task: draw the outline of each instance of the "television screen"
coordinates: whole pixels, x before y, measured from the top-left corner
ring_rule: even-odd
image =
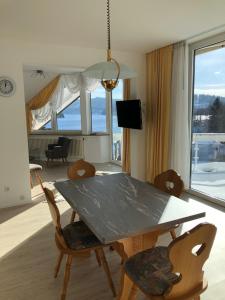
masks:
[[[116,101],[117,114],[118,122],[118,127],[128,128],[135,129],[142,129],[142,120],[141,105],[141,101],[139,100],[129,100],[125,101]]]

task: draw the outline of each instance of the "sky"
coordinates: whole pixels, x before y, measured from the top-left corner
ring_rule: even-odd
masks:
[[[206,53],[201,54],[197,54],[195,58],[195,94],[205,94],[212,95],[225,96],[225,48],[221,48],[216,50],[210,51]]]
[[[122,99],[123,95],[123,87],[122,80],[120,80],[117,86],[113,91],[113,99],[124,100]],[[98,87],[92,92],[92,96],[93,98],[98,97],[105,98],[105,91],[104,89],[100,84],[99,87]]]

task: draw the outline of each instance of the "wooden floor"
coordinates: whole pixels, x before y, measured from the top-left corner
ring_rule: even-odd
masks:
[[[64,264],[57,279],[53,279],[53,272],[57,256],[57,252],[54,241],[54,230],[50,221],[50,217],[47,204],[36,200],[32,204],[23,206],[0,210],[0,239],[1,243],[0,252],[0,300],[54,300],[59,299],[63,276]],[[205,268],[207,276],[209,280],[209,287],[202,297],[203,300],[225,300],[225,211],[217,209],[186,194],[185,199],[199,207],[204,208],[207,214],[207,218],[200,220],[214,223],[218,227],[218,231],[215,243],[209,260]],[[108,300],[113,299],[111,291],[108,287],[104,271],[98,267],[94,254],[90,257],[82,258],[78,257],[74,259],[69,287],[67,300]],[[120,278],[120,261],[116,253],[108,250],[106,252],[115,283],[118,289]],[[58,196],[58,205],[62,215],[63,226],[69,222],[71,211],[66,201],[62,201],[62,197]],[[183,226],[182,231],[186,231],[200,221],[187,223]],[[159,244],[167,244],[170,236],[166,236],[159,238]],[[142,300],[146,298],[139,293],[138,300]]]

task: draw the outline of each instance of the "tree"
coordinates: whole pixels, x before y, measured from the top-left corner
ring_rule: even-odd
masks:
[[[208,121],[209,121],[207,117],[209,116],[209,106],[210,108],[209,104],[208,106],[203,108],[199,107],[193,109],[193,132],[196,133],[207,133],[208,131]]]
[[[208,132],[211,133],[225,133],[225,104],[221,102],[220,98],[218,97],[216,97],[216,98],[212,104],[210,106],[209,110],[210,118],[208,124],[209,125]]]

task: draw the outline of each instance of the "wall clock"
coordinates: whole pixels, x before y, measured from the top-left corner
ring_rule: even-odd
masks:
[[[0,78],[0,96],[8,97],[13,95],[14,94],[16,89],[16,85],[14,80],[8,77],[4,76],[3,76],[1,77]]]

